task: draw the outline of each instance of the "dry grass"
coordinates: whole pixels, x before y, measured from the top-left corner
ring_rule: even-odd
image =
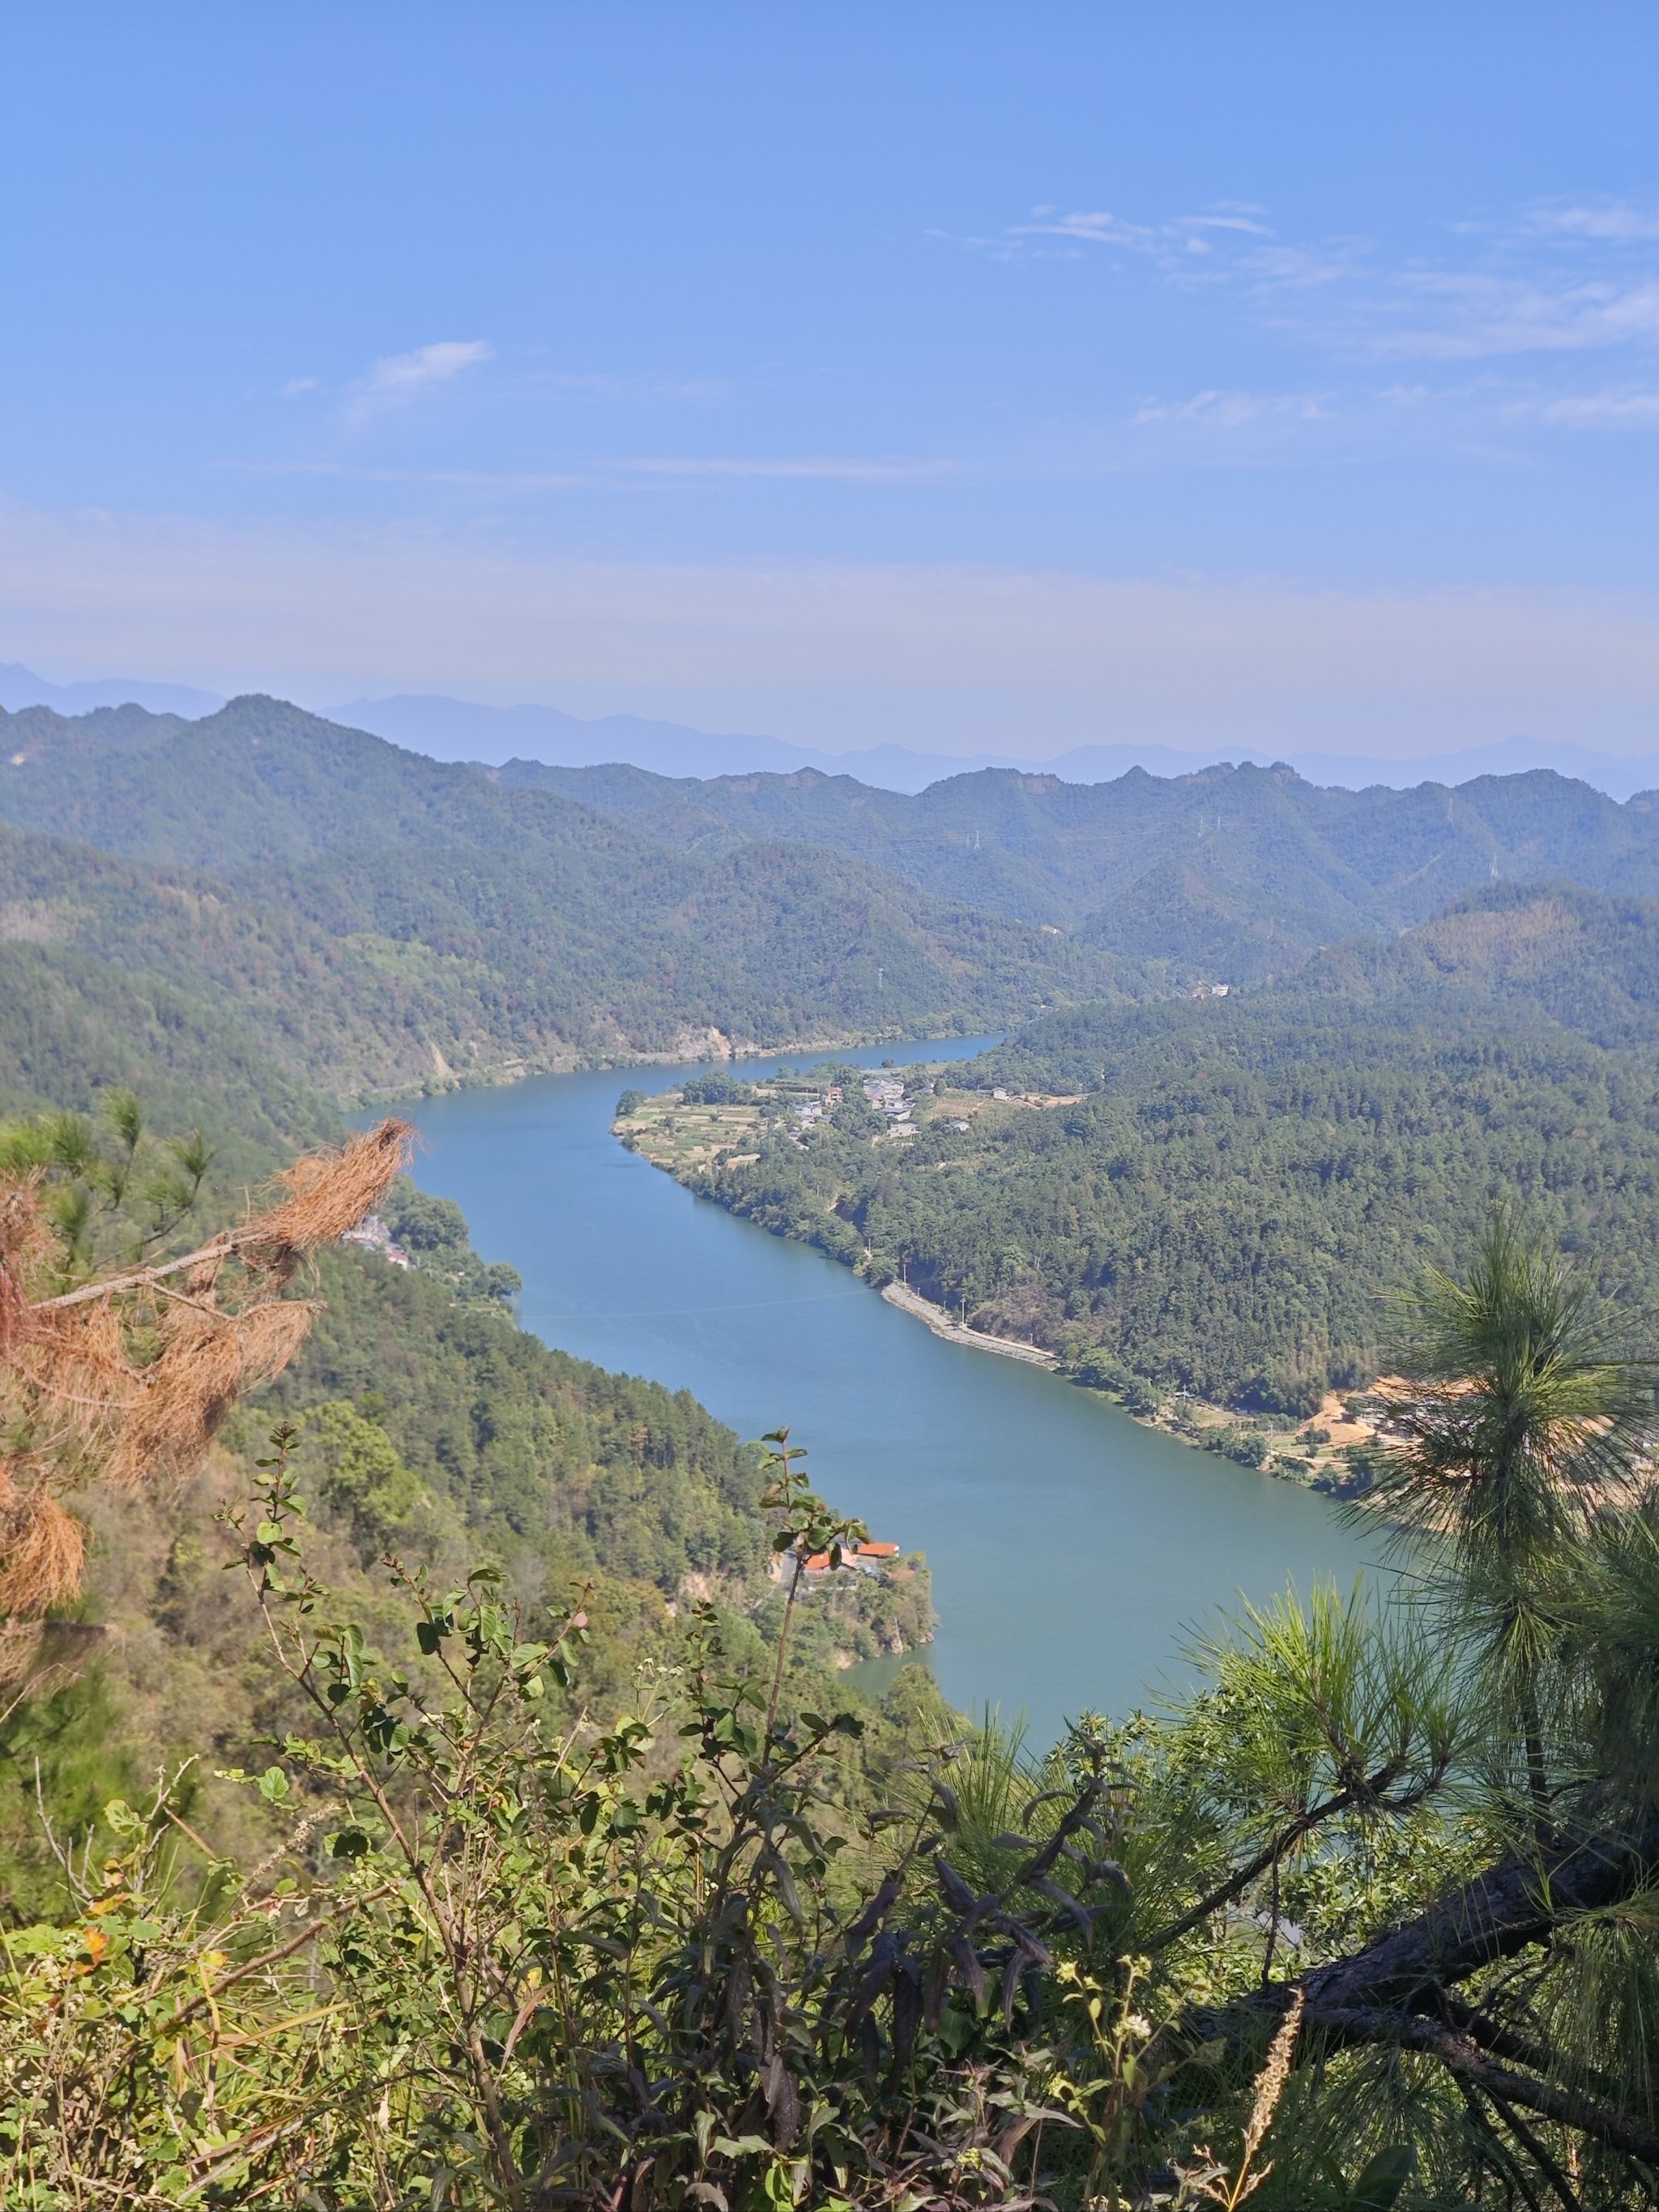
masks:
[[[413,1135],[412,1125],[390,1117],[339,1149],[301,1157],[280,1178],[289,1194],[280,1205],[250,1219],[236,1240],[240,1248],[259,1263],[279,1273],[290,1268],[299,1254],[337,1239],[373,1209],[408,1162]]]
[[[1212,2168],[1192,2178],[1198,2180],[1202,2197],[1229,2212],[1235,2212],[1266,2181],[1273,2169],[1271,2162],[1258,2168],[1254,2163],[1264,2143],[1289,2079],[1306,2002],[1305,1991],[1297,1988],[1272,2042],[1265,2063],[1255,2081],[1252,2109],[1243,2138],[1240,2164],[1234,2178]],[[1200,2154],[1207,2160],[1208,2151]]]
[[[239,1395],[282,1371],[305,1339],[316,1308],[307,1301],[272,1297],[307,1251],[336,1240],[375,1206],[408,1160],[412,1129],[391,1118],[339,1148],[301,1158],[283,1175],[282,1200],[184,1258],[118,1274],[31,1304],[29,1287],[57,1254],[34,1177],[0,1185],[0,1413],[15,1440],[9,1463],[0,1463],[0,1686],[25,1679],[33,1665],[40,1618],[82,1587],[85,1533],[52,1493],[94,1481],[121,1488],[185,1478],[196,1469]]]
[[[1306,2001],[1305,1991],[1297,1988],[1270,2047],[1267,2061],[1255,2082],[1252,2112],[1244,2138],[1241,2172],[1249,2168],[1262,2145],[1287,2082]]]
[[[117,1487],[130,1487],[160,1479],[180,1480],[195,1469],[236,1399],[245,1390],[282,1372],[307,1334],[315,1310],[308,1302],[269,1302],[233,1316],[218,1316],[193,1305],[173,1307],[162,1325],[162,1352],[143,1374],[136,1399],[115,1435],[104,1470],[105,1479]]]
[[[46,1633],[46,1621],[40,1619],[13,1619],[0,1624],[0,1691],[27,1682],[35,1673]]]
[[[131,1401],[133,1376],[122,1320],[110,1300],[63,1312],[31,1309],[26,1331],[12,1348],[11,1364],[15,1374],[44,1404],[64,1410],[84,1433],[92,1434],[119,1417]]]
[[[50,1496],[40,1490],[18,1491],[7,1478],[0,1492],[0,1611],[13,1619],[39,1620],[52,1605],[64,1602],[79,1590],[84,1569],[85,1540],[82,1526]]]

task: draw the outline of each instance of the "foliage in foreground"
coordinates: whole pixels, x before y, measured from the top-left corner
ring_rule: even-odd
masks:
[[[1154,2207],[1641,2207],[1659,2185],[1653,2039],[1659,2024],[1659,1512],[1650,1491],[1654,1370],[1604,1338],[1595,1307],[1565,1267],[1498,1219],[1465,1275],[1424,1284],[1395,1399],[1392,1510],[1423,1533],[1390,1601],[1322,1590],[1247,1615],[1207,1652],[1207,1688],[1164,1718],[1083,1727],[1035,1767],[994,1731],[872,1765],[853,1716],[795,1709],[785,1685],[805,1559],[862,1534],[806,1492],[793,1446],[776,1436],[765,1504],[787,1576],[775,1650],[758,1671],[708,1609],[644,1662],[623,1711],[599,1721],[583,1705],[585,1613],[526,1618],[488,1571],[443,1583],[390,1559],[374,1630],[308,1570],[299,1473],[331,1465],[285,1424],[236,1537],[247,1600],[298,1714],[241,1784],[288,1824],[284,1844],[250,1870],[215,1852],[174,1783],[106,1810],[103,1839],[58,1850],[70,1912],[9,1927],[0,1987],[0,2187],[31,2209],[289,2203],[344,2212],[427,2208],[877,2206]],[[36,1314],[125,1302],[140,1321],[174,1262],[143,1263],[40,1300],[13,1322],[21,1414],[46,1404]],[[159,1336],[129,1325],[112,1424],[74,1432],[77,1464],[130,1459]],[[406,1662],[372,1648],[394,1611],[410,1628]],[[276,1239],[261,1215],[225,1260]]]
[[[247,1784],[293,1815],[288,1845],[247,1876],[206,1851],[161,1789],[146,1808],[111,1807],[112,1855],[63,1858],[81,1909],[72,1924],[12,1930],[0,2003],[0,2166],[10,2202],[35,2205],[302,2202],[322,2206],[1035,2204],[1057,2185],[1112,2205],[1142,2176],[1180,2062],[1144,2014],[1158,1969],[1127,1948],[1137,1899],[1113,1844],[1127,1835],[1138,1759],[1081,1733],[1036,1787],[993,1735],[893,1778],[893,1805],[865,1821],[847,1820],[827,1783],[854,1718],[781,1712],[781,1651],[769,1694],[730,1670],[712,1613],[696,1623],[677,1665],[648,1671],[637,1710],[605,1731],[570,1717],[562,1698],[580,1662],[583,1615],[528,1641],[488,1573],[442,1594],[392,1565],[428,1663],[419,1680],[388,1668],[305,1571],[285,1429],[254,1513],[240,1522],[253,1602],[316,1723]],[[1226,2203],[1269,2174],[1261,2143],[1289,2070],[1296,2025],[1280,2031],[1232,2172],[1198,2145],[1133,2202]],[[795,1587],[806,1557],[860,1534],[806,1492],[779,1436],[771,1496]],[[1407,2164],[1397,2150],[1370,2162],[1364,2197],[1328,2186],[1322,2203],[1391,2203]]]

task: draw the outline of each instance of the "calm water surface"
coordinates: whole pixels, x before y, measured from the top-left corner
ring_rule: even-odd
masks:
[[[550,1344],[604,1365],[687,1389],[746,1437],[788,1425],[818,1488],[883,1537],[927,1553],[942,1628],[928,1656],[945,1693],[962,1709],[995,1704],[1044,1741],[1085,1707],[1120,1712],[1183,1678],[1183,1635],[1224,1607],[1330,1571],[1346,1582],[1366,1555],[1324,1499],[1151,1433],[1091,1395],[1039,1369],[942,1341],[821,1254],[781,1240],[690,1194],[609,1134],[618,1092],[675,1088],[694,1068],[660,1066],[534,1079],[503,1090],[460,1092],[420,1104],[416,1182],[464,1206],[478,1251],[522,1273],[521,1322]],[[990,1041],[978,1038],[836,1055],[867,1066],[973,1056]],[[809,1061],[745,1061],[744,1077]]]

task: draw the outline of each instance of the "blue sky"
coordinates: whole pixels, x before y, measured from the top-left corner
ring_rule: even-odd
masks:
[[[1629,751],[1658,745],[1659,16],[1644,6],[831,5],[84,6],[61,0],[10,17],[0,422],[0,653],[60,678],[121,673],[287,690],[313,703],[405,689],[661,714],[831,744],[998,745],[1038,754],[1093,738],[1415,750],[1527,732]]]

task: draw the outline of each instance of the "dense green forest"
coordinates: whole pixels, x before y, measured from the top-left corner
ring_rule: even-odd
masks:
[[[440,764],[270,700],[247,697],[197,723],[116,709],[74,720],[37,708],[3,717],[0,813],[16,827],[0,837],[0,961],[21,940],[53,963],[76,952],[189,995],[205,1012],[255,1032],[284,1073],[344,1097],[655,1054],[757,1045],[966,1031],[1000,1026],[1042,1008],[1145,984],[1109,954],[931,894],[853,855],[770,842],[702,858],[676,852],[562,796],[505,790],[482,769]]]
[[[533,1617],[579,1594],[590,1618],[584,1688],[597,1710],[614,1710],[644,1659],[662,1649],[689,1589],[723,1604],[730,1639],[759,1665],[781,1602],[766,1575],[770,1530],[760,1510],[759,1456],[689,1397],[553,1352],[486,1302],[460,1300],[434,1271],[399,1272],[370,1254],[326,1254],[309,1291],[325,1301],[309,1341],[277,1382],[246,1402],[208,1467],[178,1494],[88,1500],[93,1540],[88,1583],[76,1615],[98,1630],[97,1656],[75,1681],[0,1724],[0,1890],[17,1901],[40,1896],[52,1877],[34,1792],[34,1759],[42,1759],[52,1814],[66,1833],[82,1836],[109,1796],[137,1795],[183,1759],[200,1760],[179,1808],[229,1848],[264,1849],[270,1839],[210,1769],[252,1760],[262,1740],[292,1722],[249,1617],[223,1573],[234,1549],[216,1516],[249,1494],[271,1428],[284,1415],[296,1424],[295,1469],[309,1499],[319,1562],[366,1619],[387,1626],[376,1570],[386,1551],[453,1578],[482,1560],[501,1567]],[[793,1694],[829,1696],[838,1651],[860,1657],[924,1641],[931,1628],[925,1572],[890,1587],[861,1581],[813,1595]],[[930,1683],[919,1674],[891,1708],[934,1708]]]
[[[1601,1290],[1632,1311],[1659,1303],[1659,907],[1573,892],[1494,891],[1393,945],[1340,947],[1278,989],[1253,995],[1054,1014],[948,1079],[959,1088],[1040,1093],[1063,1104],[985,1103],[964,1128],[948,1099],[928,1099],[919,1133],[902,1145],[878,1133],[857,1091],[808,1132],[778,1123],[755,1157],[696,1170],[696,1187],[769,1227],[810,1240],[883,1279],[896,1274],[982,1328],[1044,1344],[1075,1364],[1099,1347],[1143,1379],[1234,1405],[1308,1413],[1326,1389],[1368,1382],[1379,1370],[1390,1299],[1421,1264],[1464,1249],[1494,1201],[1516,1200],[1564,1250],[1593,1254]]]
[[[754,837],[801,839],[850,851],[936,894],[1064,930],[1128,960],[1172,963],[1174,973],[1249,985],[1285,975],[1322,945],[1354,934],[1389,934],[1425,920],[1453,896],[1496,879],[1524,883],[1563,877],[1610,894],[1659,895],[1659,801],[1650,793],[1620,805],[1589,787],[1546,771],[1407,790],[1320,788],[1285,768],[1218,767],[1168,779],[1135,769],[1109,784],[1081,785],[1003,769],[954,776],[909,797],[811,770],[704,780],[670,779],[626,767],[555,769],[520,762],[501,771],[502,782],[570,795],[665,843],[714,854]]]
[[[282,1053],[258,1036],[229,1005],[204,1003],[204,995],[82,955],[32,943],[0,945],[0,1112],[52,1106],[86,1111],[111,1087],[138,1088],[168,1127],[202,1127],[227,1164],[263,1173],[283,1143],[319,1136],[335,1127],[336,1111],[323,1096],[283,1071]]]
[[[969,1031],[1023,1023],[1046,1008],[1167,994],[1198,977],[1243,986],[1286,975],[1337,939],[1392,936],[1472,884],[1561,876],[1610,893],[1659,890],[1659,813],[1642,797],[1622,805],[1547,773],[1404,793],[1319,791],[1285,770],[1229,769],[1086,787],[998,771],[951,779],[913,799],[811,773],[678,783],[629,769],[489,770],[436,763],[269,699],[243,698],[197,723],[125,707],[75,719],[26,708],[0,728],[0,967],[32,945],[13,991],[26,1001],[77,954],[191,1001],[185,1019],[255,1039],[281,1076],[346,1098],[654,1053]]]

